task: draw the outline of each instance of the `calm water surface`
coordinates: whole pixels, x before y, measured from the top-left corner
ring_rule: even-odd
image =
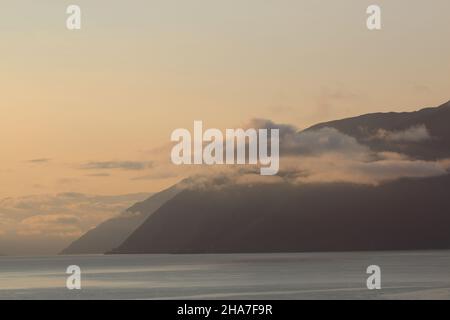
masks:
[[[433,251],[411,252],[332,253],[241,254],[203,255],[107,255],[20,257],[0,257],[0,299],[450,299],[450,251]],[[368,290],[366,286],[366,267],[373,264],[380,265],[382,272],[382,290]],[[82,271],[82,290],[66,290],[66,270],[69,265],[78,265]]]

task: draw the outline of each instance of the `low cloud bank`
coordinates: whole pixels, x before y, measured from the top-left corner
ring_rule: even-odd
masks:
[[[379,129],[373,139],[385,140],[391,142],[421,142],[426,141],[431,139],[431,135],[425,125],[417,125],[419,126],[414,126],[405,130],[399,131],[390,131],[382,129]]]
[[[7,254],[52,254],[57,253],[82,234],[106,220],[121,213],[135,203],[146,199],[150,194],[143,193],[113,196],[98,196],[70,192],[53,195],[38,195],[0,199],[0,252]]]
[[[354,138],[330,127],[302,132],[294,126],[287,124],[281,124],[265,119],[254,119],[240,128],[279,129],[280,137],[280,170],[277,176],[261,176],[257,166],[243,165],[189,166],[177,166],[171,163],[169,155],[172,145],[168,144],[156,150],[151,150],[151,161],[141,162],[125,161],[88,162],[78,167],[85,170],[118,169],[136,173],[129,180],[186,179],[180,184],[180,188],[192,188],[219,189],[226,186],[287,183],[298,184],[343,182],[350,183],[376,185],[399,178],[412,177],[424,178],[448,174],[450,167],[450,159],[441,159],[437,161],[427,161],[414,159],[400,153],[374,151]],[[63,193],[56,195],[40,195],[0,200],[0,252],[19,254],[58,252],[75,238],[101,222],[118,214],[135,203],[148,197],[148,194],[139,194],[107,197],[87,195],[79,193]],[[374,138],[387,143],[425,143],[432,138],[425,126],[417,126],[401,131],[388,131],[378,130]],[[104,176],[103,172],[93,174]]]
[[[392,152],[377,152],[372,150],[367,146],[359,143],[356,139],[333,128],[327,127],[316,130],[300,132],[296,127],[288,124],[278,124],[268,119],[254,119],[244,126],[245,128],[268,129],[280,129],[280,173],[274,177],[260,177],[258,169],[253,166],[226,167],[216,166],[216,170],[200,171],[190,171],[192,176],[184,185],[189,188],[216,188],[236,184],[276,183],[285,182],[298,184],[313,183],[331,183],[338,182],[377,185],[381,183],[407,177],[416,178],[430,177],[448,174],[450,167],[450,159],[443,159],[436,161],[428,161],[413,159],[403,154]],[[380,130],[377,139],[406,143],[416,143],[432,139],[426,127],[421,125],[401,131],[384,131]]]

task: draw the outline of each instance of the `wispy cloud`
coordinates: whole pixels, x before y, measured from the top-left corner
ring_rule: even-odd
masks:
[[[152,168],[152,162],[127,161],[94,161],[92,162],[88,162],[80,166],[80,169],[87,170],[102,170],[107,169],[112,170],[110,169],[131,170],[143,170],[147,168]]]
[[[105,220],[117,215],[135,203],[143,200],[150,195],[145,193],[110,196],[99,196],[73,192],[66,192],[54,195],[34,195],[21,197],[0,199],[0,252],[4,253],[19,254],[37,253],[41,252],[55,253],[61,250],[77,237]],[[55,251],[49,251],[51,247]]]
[[[92,177],[107,177],[112,176],[108,173],[94,173],[92,174],[88,174],[85,176]]]
[[[29,217],[22,220],[19,225],[18,234],[27,236],[32,235],[40,235],[44,234],[47,236],[70,237],[80,236],[83,232],[80,227],[80,220],[77,216],[68,214],[51,214],[47,215],[41,215]]]
[[[37,158],[35,159],[27,160],[28,163],[38,164],[42,164],[50,162],[52,160],[49,158]]]
[[[429,140],[432,138],[430,134],[425,125],[420,125],[414,126],[404,130],[398,131],[390,131],[382,129],[379,129],[374,137],[374,138],[391,142],[421,142]]]
[[[140,180],[155,180],[172,178],[177,176],[176,172],[164,171],[161,170],[147,175],[139,176],[131,178],[131,180],[139,181]]]

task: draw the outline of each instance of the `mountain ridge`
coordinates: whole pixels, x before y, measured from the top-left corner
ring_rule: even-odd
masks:
[[[129,235],[163,204],[174,196],[178,191],[175,185],[151,196],[147,199],[136,203],[119,215],[103,222],[94,228],[90,230],[74,241],[59,253],[63,255],[84,254],[101,254],[114,248],[124,241]]]
[[[373,185],[337,182],[297,184],[287,183],[237,185],[208,188],[195,187],[195,178],[189,181],[194,187],[181,190],[163,202],[149,215],[119,244],[105,252],[114,254],[147,253],[227,253],[317,251],[392,250],[450,249],[450,200],[446,192],[450,187],[450,173],[417,178],[402,178]],[[379,152],[390,151],[414,159],[434,161],[450,157],[450,101],[435,108],[425,108],[414,112],[386,113],[374,113],[317,124],[298,133],[317,130],[328,127],[355,138],[359,143]],[[129,209],[140,211],[143,203],[137,203]]]
[[[407,178],[377,186],[364,186],[347,183],[321,184],[303,186],[281,185],[242,187],[219,191],[185,191],[163,206],[140,226],[123,244],[109,253],[141,254],[146,253],[225,253],[327,251],[449,249],[450,247],[450,199],[445,197],[447,189],[450,185],[450,175],[429,178]]]
[[[355,138],[360,143],[369,147],[375,151],[382,151],[395,152],[406,155],[414,159],[429,160],[434,160],[450,157],[450,127],[448,124],[450,120],[450,101],[433,108],[424,108],[417,111],[396,113],[392,112],[388,113],[371,113],[349,118],[320,123],[312,126],[304,130],[305,132],[319,130],[328,127],[334,128],[340,132]],[[409,138],[413,139],[414,130],[421,135],[417,141],[387,140],[389,134],[398,136],[403,133],[409,134]]]

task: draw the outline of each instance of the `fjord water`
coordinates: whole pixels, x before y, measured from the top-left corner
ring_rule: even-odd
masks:
[[[99,255],[24,257],[0,257],[0,299],[450,299],[450,251],[410,251],[402,252],[300,253],[260,254],[154,255]],[[78,265],[82,272],[82,290],[67,290],[66,285],[66,270],[69,265]],[[381,267],[381,290],[368,290],[366,284],[367,277],[366,270],[369,265],[377,265]]]

